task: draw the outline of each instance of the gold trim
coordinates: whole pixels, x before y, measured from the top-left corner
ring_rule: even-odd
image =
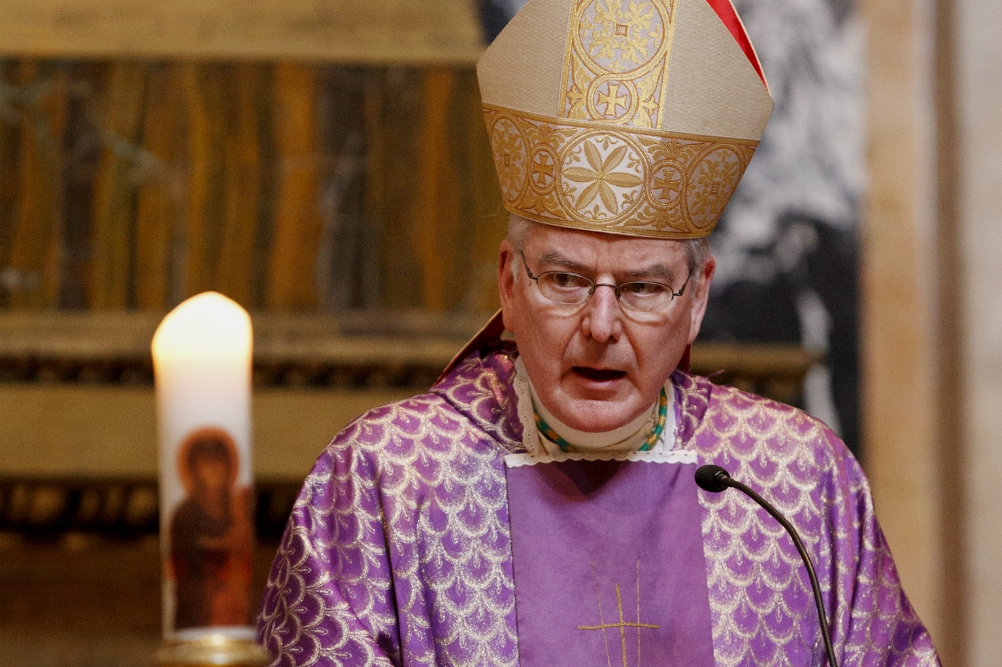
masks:
[[[587,230],[660,238],[682,239],[704,237],[712,231],[751,159],[758,142],[742,139],[700,136],[570,119],[558,119],[484,104],[485,117],[506,209],[536,222]]]
[[[567,32],[567,40],[558,107],[560,117],[596,120],[637,127],[659,127],[664,113],[667,97],[667,81],[676,21],[677,0],[649,0],[629,3],[623,8],[624,0],[575,0]]]
[[[622,125],[598,121],[563,118],[558,119],[551,116],[524,111],[489,103],[481,103],[485,111],[492,111],[500,114],[515,115],[531,120],[586,129],[602,129],[657,138],[670,138],[686,140],[745,145],[753,149],[759,144],[758,140],[678,132],[652,128],[633,128],[625,129]]]

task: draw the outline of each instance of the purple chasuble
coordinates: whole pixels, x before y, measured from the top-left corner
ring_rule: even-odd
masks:
[[[701,529],[701,510],[693,477],[696,466],[682,463],[594,460],[572,460],[507,467],[507,479],[520,667],[634,667],[662,665],[714,666],[711,621]]]
[[[532,646],[522,574],[521,516],[537,520],[508,484],[507,456],[525,452],[513,380],[516,349],[506,342],[497,349],[473,351],[428,393],[374,409],[348,425],[325,449],[304,484],[279,547],[262,600],[258,638],[272,653],[274,667],[521,667],[530,663],[519,656]],[[934,667],[940,665],[930,638],[901,589],[891,555],[875,517],[866,479],[860,467],[831,430],[798,410],[687,374],[676,373],[676,451],[699,463],[718,463],[779,507],[796,526],[815,561],[841,667]],[[635,665],[637,631],[618,636],[607,628],[608,655],[601,631],[576,628],[620,622],[615,587],[619,583],[624,623],[640,621],[666,628],[685,619],[661,608],[683,599],[673,578],[678,567],[702,563],[704,570],[692,578],[707,585],[711,636],[705,644],[719,667],[795,667],[824,664],[812,594],[795,548],[772,518],[741,494],[697,492],[703,558],[675,560],[669,554],[681,511],[661,509],[664,528],[649,531],[666,551],[640,563],[641,607],[636,615],[636,563],[640,550],[607,561],[625,569],[602,580],[596,597],[592,558],[577,545],[598,541],[561,537],[576,546],[556,559],[541,555],[536,563],[545,577],[571,577],[569,568],[586,567],[572,582],[592,585],[573,600],[575,608],[540,621],[545,632],[555,632],[556,619],[573,624],[569,633],[604,642],[582,665],[621,665],[623,637],[629,636],[628,665]],[[673,500],[650,500],[667,486],[630,481],[630,521],[613,521],[602,528],[604,543],[620,545],[619,530],[650,526],[647,511]],[[642,643],[641,665],[694,665],[706,654],[663,662]],[[648,463],[634,468],[666,477],[673,464]],[[644,577],[664,577],[666,594],[655,593]],[[529,539],[556,540],[558,533],[529,532]],[[706,597],[697,605],[690,600],[684,615],[706,607]],[[568,513],[561,507],[556,527],[563,532]],[[611,492],[579,492],[588,501]],[[692,483],[689,464],[678,480]]]

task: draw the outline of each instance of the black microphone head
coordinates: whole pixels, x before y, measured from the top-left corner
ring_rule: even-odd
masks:
[[[729,484],[730,476],[726,470],[719,466],[713,465],[705,465],[698,468],[695,473],[695,480],[698,486],[704,490],[715,493],[721,492],[728,488]]]

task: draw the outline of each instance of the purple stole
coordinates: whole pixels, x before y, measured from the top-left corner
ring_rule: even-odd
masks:
[[[530,460],[527,454],[508,457],[507,477],[520,667],[646,667],[661,666],[712,667],[714,663],[710,615],[701,529],[701,510],[693,477],[696,464],[635,461],[568,460],[522,465],[516,462]]]

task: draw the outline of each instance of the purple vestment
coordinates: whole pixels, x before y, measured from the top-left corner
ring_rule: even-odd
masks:
[[[515,348],[508,346],[491,353],[473,353],[427,394],[372,410],[345,428],[321,455],[297,500],[265,590],[259,622],[260,639],[279,665],[399,665],[502,666],[519,664],[515,585],[504,455],[524,451],[513,381]],[[876,521],[867,482],[859,466],[830,429],[798,410],[676,371],[676,447],[695,452],[699,463],[718,463],[776,505],[799,530],[817,568],[840,665],[939,665],[929,636],[903,594],[887,545]],[[716,665],[821,665],[824,659],[812,594],[797,552],[781,527],[748,498],[736,493],[713,494],[697,491],[713,658]]]
[[[508,489],[520,663],[525,667],[532,665],[551,667],[635,667],[669,665],[713,667],[712,633],[701,532],[701,509],[694,477],[695,465],[685,463],[587,460],[508,467]]]

